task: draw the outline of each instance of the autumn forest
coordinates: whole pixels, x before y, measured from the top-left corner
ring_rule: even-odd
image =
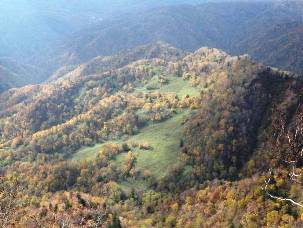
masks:
[[[303,56],[302,52],[303,30],[303,4],[299,1],[274,0],[262,1],[208,1],[204,0],[178,1],[165,0],[154,3],[147,1],[100,1],[92,0],[69,4],[64,0],[45,2],[34,0],[3,0],[0,4],[0,30],[3,34],[0,43],[0,227],[59,227],[104,227],[108,228],[169,227],[303,227]]]

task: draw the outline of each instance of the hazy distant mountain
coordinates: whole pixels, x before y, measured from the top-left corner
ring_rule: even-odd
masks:
[[[301,71],[302,56],[300,51],[301,41],[300,30],[286,25],[295,23],[298,29],[303,19],[303,8],[301,2],[275,1],[254,1],[203,3],[208,1],[201,0],[183,1],[171,1],[167,0],[154,2],[146,1],[101,1],[79,2],[72,4],[59,0],[52,2],[34,0],[13,2],[6,0],[0,2],[0,31],[2,35],[0,39],[0,57],[5,57],[12,60],[20,65],[29,65],[34,67],[39,75],[32,75],[26,84],[33,82],[38,83],[47,79],[51,73],[61,68],[55,73],[62,74],[64,68],[86,62],[98,56],[108,56],[130,48],[159,41],[163,41],[184,50],[192,51],[202,46],[220,48],[232,54],[239,54],[248,53],[259,61],[288,70]],[[204,2],[199,5],[188,5],[189,3],[195,4]],[[284,25],[285,29],[276,30]],[[275,33],[275,40],[270,39]],[[25,84],[21,82],[13,85]],[[38,79],[32,82],[33,78]]]
[[[271,30],[281,24],[296,22],[300,23],[303,19],[303,8],[300,2],[292,2],[288,4],[280,2],[245,2],[209,3],[196,6],[185,5],[179,6],[162,7],[152,10],[148,10],[136,15],[130,15],[120,19],[103,21],[99,25],[90,27],[74,34],[70,38],[60,49],[58,58],[52,61],[67,64],[76,64],[84,62],[99,55],[110,55],[124,49],[127,49],[135,46],[162,40],[182,49],[189,50],[193,50],[201,46],[221,48],[233,54],[249,53],[255,58],[262,62],[287,69],[299,71],[301,58],[299,53],[295,64],[278,60],[283,58],[284,53],[279,53],[279,50],[289,46],[288,52],[292,53],[297,50],[293,47],[300,44],[300,40],[292,39],[274,43],[270,42],[266,43],[269,38],[268,36],[273,34]],[[255,50],[254,44],[262,43],[268,47],[259,52]],[[275,33],[278,37],[288,34],[289,29]],[[270,51],[270,48],[276,50],[276,54],[266,53],[266,50]],[[292,34],[297,31],[295,29]],[[269,55],[273,57],[268,58]]]
[[[271,27],[267,30],[256,34],[239,43],[239,52],[244,52],[248,53],[253,56],[257,59],[262,61],[269,65],[279,67],[291,71],[297,71],[301,73],[303,72],[303,22],[291,22],[289,23],[278,24]]]
[[[40,75],[42,75],[46,72],[42,72],[40,68],[36,68],[28,65],[20,64],[4,58],[0,59],[0,93],[10,88],[23,86],[28,84],[32,84],[36,83],[40,81]]]
[[[35,71],[30,70],[21,76],[8,76],[8,72],[2,74],[2,83],[1,87],[6,88],[18,86],[35,82],[38,83],[46,80],[50,73],[56,70],[56,66],[61,66],[61,63],[51,66],[49,58],[51,55],[45,53],[51,53],[67,35],[98,23],[107,18],[119,18],[121,14],[149,9],[154,7],[172,4],[189,3],[201,3],[205,0],[193,0],[189,1],[181,0],[176,1],[168,0],[159,1],[135,0],[128,1],[124,0],[91,0],[81,1],[59,0],[48,1],[32,0],[1,0],[0,5],[0,58],[8,59],[18,65],[29,65],[34,67]],[[6,65],[4,68],[11,68]]]
[[[36,0],[2,0],[0,3],[0,57],[12,57],[20,61],[24,60],[29,61],[33,54],[39,54],[36,50],[46,50],[53,47],[54,43],[63,38],[68,34],[84,28],[91,25],[99,22],[107,18],[118,17],[122,14],[163,5],[185,3],[201,3],[205,0],[196,0],[186,1],[182,0],[174,1],[169,0],[157,1],[145,1],[133,0],[129,1],[123,0],[104,0],[100,1],[96,0],[77,1],[63,0],[44,1]]]

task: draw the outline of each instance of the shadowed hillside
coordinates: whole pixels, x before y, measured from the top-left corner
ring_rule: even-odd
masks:
[[[285,5],[283,2],[266,2],[208,3],[197,6],[192,6],[188,5],[164,7],[153,10],[148,10],[135,15],[130,14],[120,19],[107,20],[97,25],[74,34],[71,39],[66,42],[58,53],[60,57],[53,62],[59,61],[68,64],[78,64],[100,55],[110,55],[124,49],[161,40],[169,43],[184,50],[193,50],[203,46],[220,48],[233,54],[239,54],[248,53],[259,61],[278,67],[290,70],[300,71],[300,63],[301,59],[300,54],[296,54],[294,58],[287,58],[284,56],[293,56],[301,45],[300,38],[300,28],[289,28],[288,23],[301,23],[303,8],[301,2],[293,2]],[[275,41],[270,39],[275,36]],[[282,28],[287,26],[287,30]],[[260,42],[261,46],[257,46]],[[275,50],[273,54],[271,50]]]
[[[41,74],[46,73],[40,70],[42,69],[37,68],[27,65],[21,65],[15,62],[8,59],[0,58],[0,93],[10,88],[16,87],[20,87],[29,84],[33,84],[40,80],[39,78]]]
[[[239,45],[239,49],[245,51],[253,56],[257,59],[261,60],[266,63],[273,66],[280,67],[286,70],[290,71],[295,70],[299,72],[303,72],[302,69],[303,60],[301,55],[302,51],[303,23],[299,22],[290,22],[292,23],[279,24],[275,25],[267,31],[262,32],[264,33],[259,33],[243,42],[238,44]]]

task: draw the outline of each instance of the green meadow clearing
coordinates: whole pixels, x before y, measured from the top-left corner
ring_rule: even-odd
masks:
[[[182,123],[188,114],[188,111],[184,111],[175,115],[171,118],[165,121],[158,123],[153,123],[141,129],[139,133],[130,137],[124,141],[123,140],[111,141],[101,144],[97,144],[92,147],[85,147],[76,152],[71,160],[76,161],[83,160],[85,159],[90,160],[94,159],[103,146],[110,143],[116,143],[120,144],[127,141],[139,144],[146,143],[150,145],[152,149],[148,150],[143,150],[136,147],[133,151],[137,157],[137,168],[141,170],[148,170],[157,178],[163,178],[168,172],[169,168],[178,163],[178,155],[180,148],[180,140],[182,137],[182,130],[183,128]],[[124,161],[127,153],[122,153],[116,157],[115,165],[121,165]]]

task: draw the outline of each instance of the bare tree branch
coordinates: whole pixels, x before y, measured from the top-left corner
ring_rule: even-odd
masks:
[[[268,188],[269,183],[271,182],[271,178],[272,172],[273,171],[269,170],[269,176],[268,180],[265,180],[265,185],[264,190],[266,195],[273,199],[279,200],[282,201],[287,201],[293,204],[302,208],[303,208],[303,205],[297,202],[290,198],[285,198],[273,195],[274,194],[269,193]]]

